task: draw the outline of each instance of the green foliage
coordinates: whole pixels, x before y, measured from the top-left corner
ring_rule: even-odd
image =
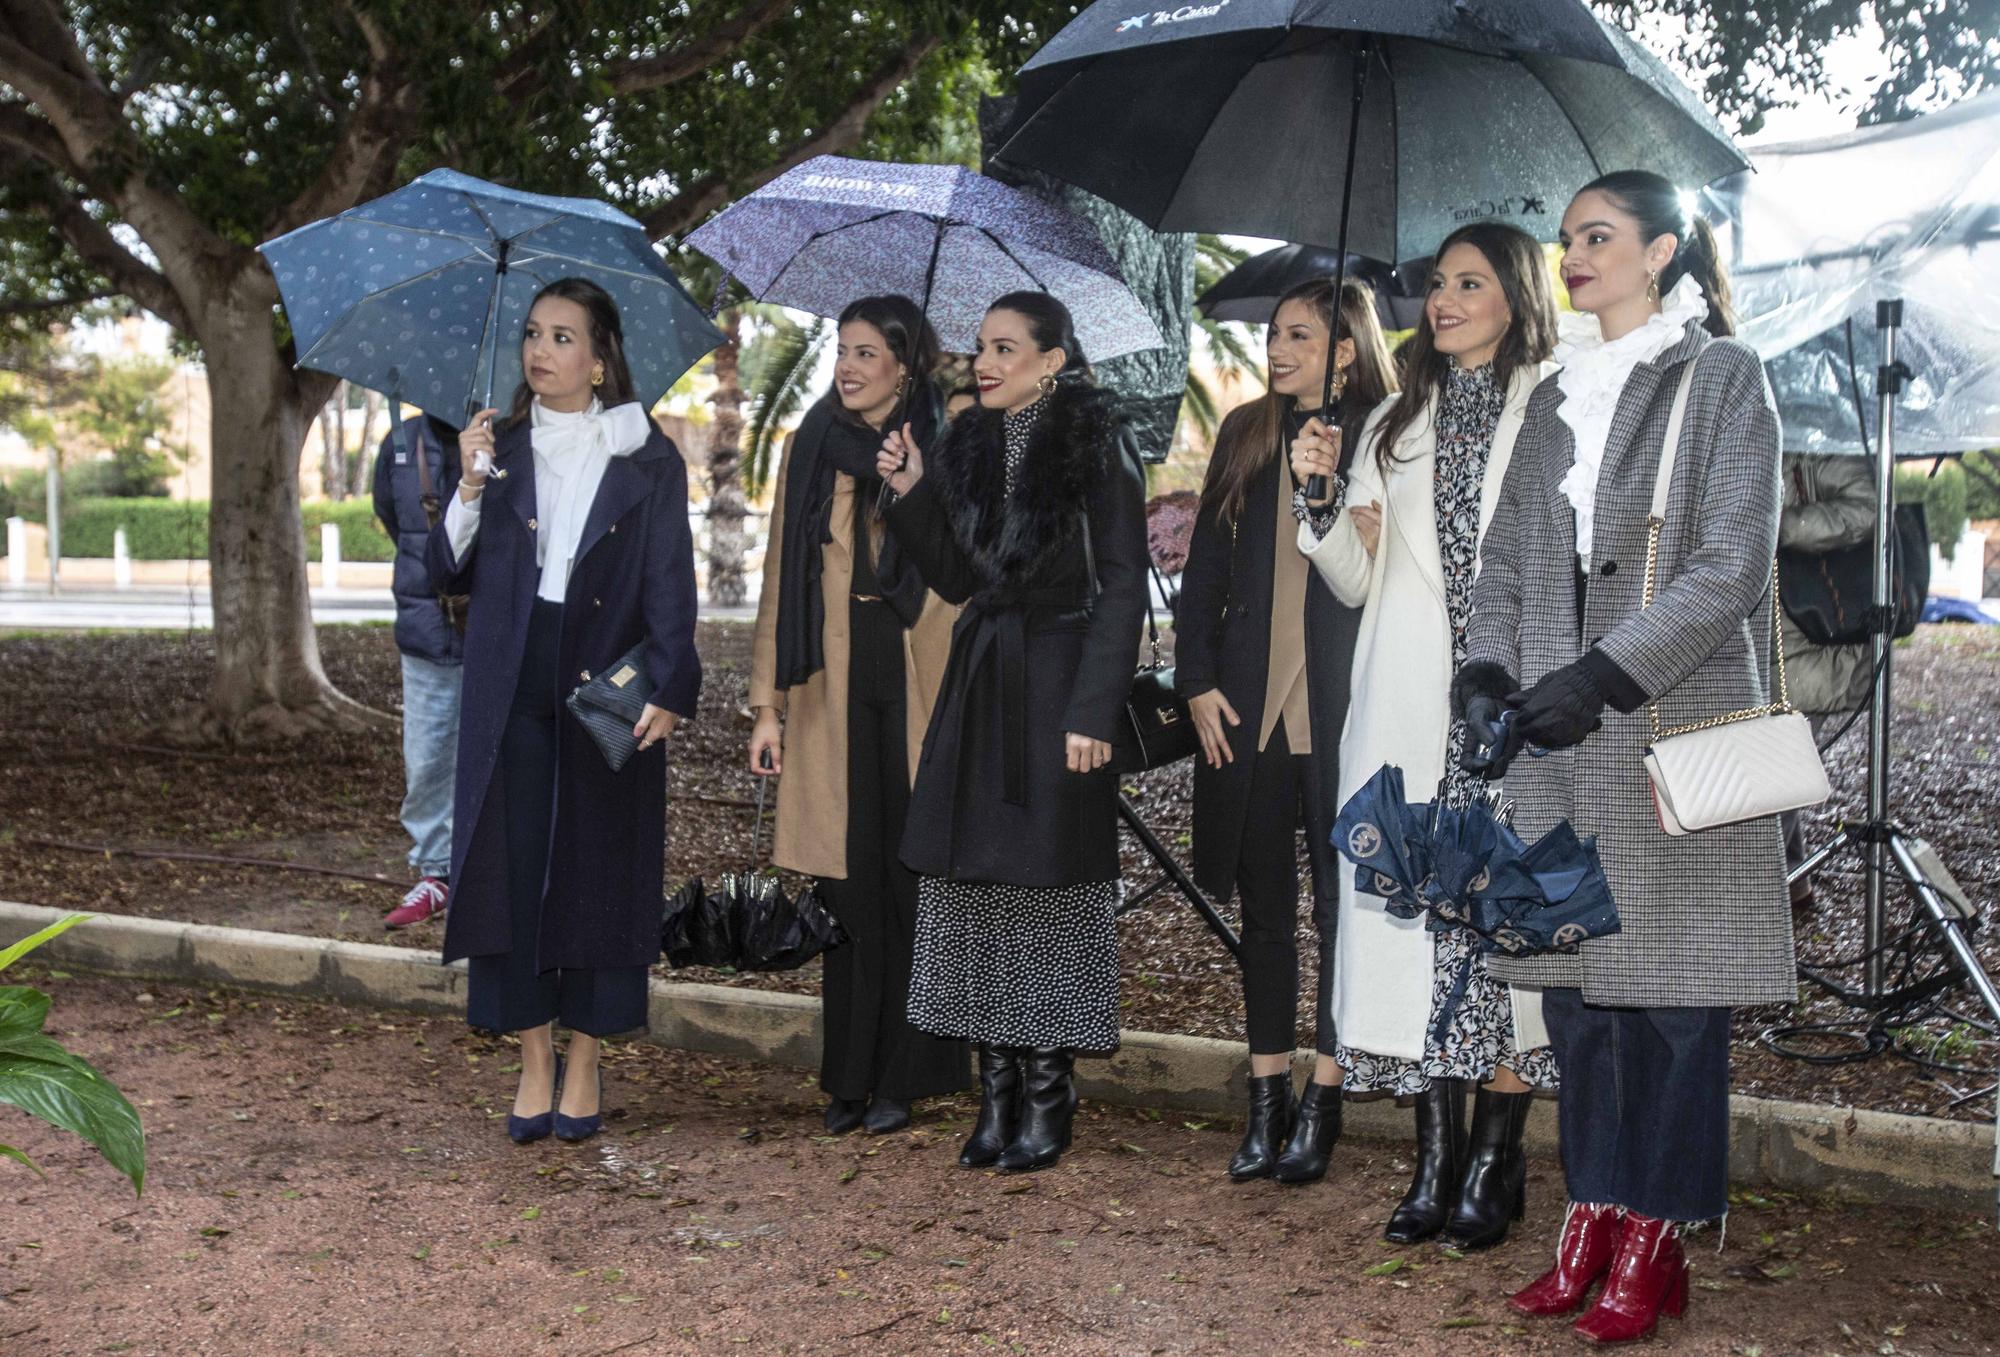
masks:
[[[1980,522],[2000,520],[2000,451],[1988,450],[1965,454],[1960,460],[1967,479],[1967,514],[1969,519]]]
[[[743,384],[750,408],[744,436],[746,483],[751,495],[760,497],[775,471],[772,456],[782,424],[797,414],[807,402],[809,382],[829,332],[828,322],[818,318],[803,326],[781,314],[756,336],[746,350],[743,366]]]
[[[1245,337],[1247,328],[1232,323],[1214,320],[1197,313],[1194,322],[1194,348],[1214,371],[1223,376],[1257,376],[1257,359]],[[1220,235],[1204,233],[1196,236],[1194,260],[1194,294],[1199,297],[1249,256],[1249,251],[1229,243]],[[1180,417],[1211,440],[1222,417],[1217,398],[1191,364]]]
[[[65,557],[112,557],[114,530],[124,527],[132,560],[206,559],[209,548],[209,518],[207,501],[176,501],[156,498],[83,499],[65,508],[62,540]],[[342,560],[384,562],[394,559],[394,544],[375,521],[370,501],[360,499],[336,502],[315,501],[302,506],[308,561],[320,560],[320,526],[331,521],[340,527]]]
[[[1927,467],[1901,467],[1896,474],[1896,495],[1899,503],[1923,503],[1931,540],[1944,560],[1951,561],[1967,525],[1968,490],[1965,472],[1955,461],[1944,461],[1933,476]]]
[[[143,1127],[133,1106],[99,1071],[43,1033],[51,1002],[48,995],[30,986],[0,985],[0,1103],[10,1104],[57,1127],[74,1132],[96,1147],[109,1163],[132,1182],[136,1194],[143,1191],[145,1152]],[[73,913],[0,952],[0,971],[46,942],[89,917]],[[0,1154],[41,1172],[28,1156],[13,1146],[0,1144]]]
[[[1826,70],[1825,53],[1833,42],[1879,24],[1888,73],[1860,113],[1860,123],[1887,122],[1976,92],[2000,79],[2000,44],[1996,44],[1994,0],[1928,0],[1921,4],[1872,0],[1764,0],[1756,4],[1715,4],[1708,0],[1593,0],[1593,8],[1629,29],[1645,18],[1665,18],[1688,34],[1673,53],[1682,69],[1693,72],[1708,103],[1745,136],[1759,131],[1766,110],[1786,104],[1794,91],[1845,93],[1845,88]]]
[[[116,496],[163,495],[175,463],[185,460],[188,450],[163,435],[171,426],[171,415],[162,393],[176,369],[172,361],[137,358],[88,361],[67,388],[58,416],[71,438],[64,451],[69,475],[78,478],[77,493]],[[106,459],[98,465],[68,461],[78,449],[99,453]]]

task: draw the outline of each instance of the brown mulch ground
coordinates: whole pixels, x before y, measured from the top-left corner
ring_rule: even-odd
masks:
[[[185,634],[11,635],[0,645],[0,898],[374,941],[408,877],[397,811],[401,789],[400,749],[393,738],[323,737],[287,750],[190,754],[148,744],[155,723],[199,696],[213,655],[206,632]],[[1990,903],[2000,892],[2000,636],[1995,629],[1927,626],[1897,654],[1894,791],[1898,816],[1932,839],[1973,898]],[[1901,1058],[1823,1067],[1776,1058],[1757,1041],[1772,1022],[1844,1020],[1832,1005],[1816,997],[1793,1012],[1761,1009],[1740,1014],[1734,1078],[1738,1089],[1780,1097],[1981,1119],[1991,1116],[1991,1098],[1955,1100],[1991,1082],[2000,1045],[1967,1021],[1971,1005],[1898,1029],[1900,1046],[1964,1070],[1928,1073]],[[676,737],[667,868],[670,882],[740,867],[751,858],[754,783],[744,766],[745,730],[735,718],[747,689],[748,627],[714,622],[699,632],[708,672],[699,721]],[[1121,930],[1127,1027],[1242,1040],[1241,994],[1234,964],[1184,902],[1167,892],[1126,916]],[[326,627],[320,633],[327,672],[345,692],[386,711],[399,704],[397,659],[387,627]],[[1801,950],[1810,957],[1839,957],[1860,949],[1859,870],[1842,861],[1820,881],[1820,907],[1801,921]],[[1190,764],[1132,780],[1130,791],[1161,838],[1186,853]],[[47,847],[49,841],[251,857],[393,877],[394,885],[261,867],[137,859]],[[1837,797],[1813,819],[1814,842],[1861,805],[1863,724],[1830,757]],[[814,969],[752,978],[684,971],[688,977],[814,993],[819,973]],[[1302,918],[1301,1042],[1310,1043],[1312,967],[1309,925]],[[1990,972],[2000,973],[2000,937],[1988,926],[1978,941]],[[435,947],[435,928],[389,937],[395,943]],[[1154,874],[1130,842],[1127,869],[1143,881]]]
[[[1228,1130],[1145,1112],[1086,1107],[1074,1148],[1057,1168],[1019,1180],[957,1169],[951,1159],[972,1113],[966,1101],[933,1103],[911,1131],[878,1139],[821,1136],[811,1074],[623,1044],[607,1052],[609,1132],[585,1146],[512,1146],[501,1128],[513,1085],[513,1048],[457,1023],[22,967],[10,974],[54,993],[51,1027],[129,1092],[149,1128],[149,1180],[143,1199],[76,1139],[13,1115],[3,1125],[49,1176],[0,1162],[0,1351],[11,1357],[82,1354],[373,1354],[962,1353],[1085,1354],[1374,1351],[1415,1354],[1576,1351],[1562,1323],[1514,1318],[1502,1299],[1543,1267],[1558,1221],[1559,1175],[1552,1162],[1532,1165],[1529,1220],[1505,1246],[1473,1257],[1385,1246],[1377,1232],[1409,1172],[1390,1146],[1345,1143],[1330,1181],[1307,1190],[1227,1182]],[[2000,1239],[1982,1219],[1739,1194],[1721,1251],[1713,1233],[1697,1236],[1689,1317],[1665,1323],[1666,1350],[1696,1355],[2000,1352]]]

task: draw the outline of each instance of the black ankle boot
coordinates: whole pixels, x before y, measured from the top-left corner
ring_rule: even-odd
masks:
[[[962,1147],[958,1160],[961,1166],[971,1168],[990,1166],[998,1160],[1002,1151],[1013,1137],[1019,1116],[1022,1052],[1016,1048],[981,1046],[979,1050],[980,1108],[974,1129]]]
[[[868,1101],[862,1121],[862,1128],[871,1135],[882,1135],[905,1129],[910,1123],[912,1108],[910,1101],[887,1099],[876,1096]]]
[[[1436,1237],[1450,1216],[1465,1163],[1464,1080],[1435,1078],[1416,1101],[1417,1161],[1411,1185],[1390,1218],[1383,1237],[1393,1243],[1410,1244]]]
[[[1331,1153],[1340,1136],[1342,1126],[1343,1086],[1309,1082],[1300,1101],[1290,1140],[1274,1165],[1272,1175],[1277,1181],[1292,1185],[1308,1184],[1320,1180],[1327,1172]]]
[[[1497,1245],[1506,1238],[1511,1223],[1523,1216],[1526,1167],[1521,1148],[1522,1133],[1533,1095],[1529,1092],[1501,1093],[1481,1087],[1476,1092],[1468,1152],[1456,1205],[1443,1232],[1446,1243],[1465,1252]]]
[[[824,1122],[827,1132],[834,1135],[844,1135],[858,1128],[862,1124],[867,1102],[862,1099],[846,1099],[832,1096],[827,1105]]]
[[[1074,1052],[1062,1049],[1033,1049],[1026,1052],[1023,1064],[1021,1112],[1015,1137],[1001,1153],[997,1162],[1002,1172],[1032,1171],[1052,1166],[1071,1143],[1073,1117],[1078,1100],[1073,1080]]]
[[[1241,1182],[1269,1176],[1291,1130],[1297,1109],[1290,1073],[1286,1071],[1268,1076],[1254,1076],[1248,1080],[1250,1097],[1246,1130],[1240,1146],[1228,1164],[1228,1173],[1233,1180]]]

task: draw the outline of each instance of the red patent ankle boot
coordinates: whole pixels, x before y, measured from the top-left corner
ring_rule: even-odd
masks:
[[[1662,1312],[1677,1317],[1684,1311],[1687,1294],[1688,1264],[1676,1223],[1627,1213],[1618,1255],[1597,1303],[1573,1327],[1578,1334],[1598,1343],[1631,1342],[1651,1335]]]
[[[1566,1315],[1580,1307],[1590,1287],[1610,1268],[1617,1255],[1623,1231],[1623,1219],[1613,1206],[1572,1203],[1568,1210],[1554,1266],[1527,1287],[1510,1297],[1510,1305],[1520,1313],[1537,1316]]]

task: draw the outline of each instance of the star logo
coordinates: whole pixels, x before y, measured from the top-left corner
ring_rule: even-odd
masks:
[[[1142,29],[1146,23],[1146,16],[1143,14],[1127,18],[1120,23],[1115,31],[1118,35],[1136,29]]]
[[[1521,196],[1521,214],[1529,214],[1546,215],[1546,207],[1545,198],[1541,196]]]

